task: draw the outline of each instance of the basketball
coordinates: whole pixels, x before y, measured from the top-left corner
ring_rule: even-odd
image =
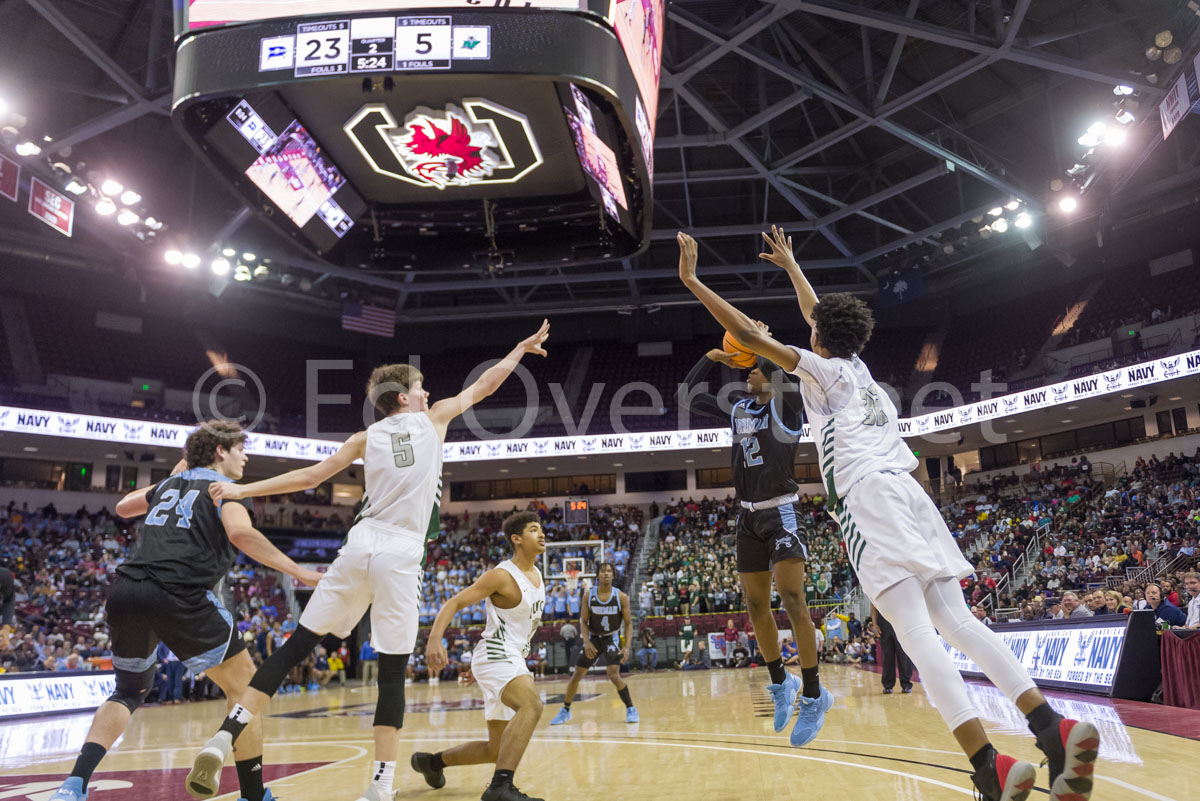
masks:
[[[733,352],[737,354],[732,359],[733,363],[742,368],[751,368],[755,366],[757,362],[757,356],[748,350],[734,339],[730,333],[726,332],[723,337],[722,344],[722,350],[728,353]]]

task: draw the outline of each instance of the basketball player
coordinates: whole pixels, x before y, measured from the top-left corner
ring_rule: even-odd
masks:
[[[563,707],[549,725],[561,725],[571,720],[570,707],[582,679],[593,664],[603,655],[608,679],[616,687],[619,696],[626,707],[626,723],[636,723],[640,720],[637,709],[633,706],[627,684],[620,677],[620,666],[629,660],[632,640],[632,621],[628,595],[614,587],[615,568],[612,563],[604,562],[597,569],[598,586],[590,589],[580,612],[580,628],[584,638],[584,646],[566,690]],[[625,647],[621,647],[619,621],[623,621]]]
[[[173,475],[158,484],[129,493],[114,508],[125,519],[146,514],[134,554],[120,565],[106,605],[115,673],[115,692],[98,710],[71,774],[50,797],[51,801],[84,801],[91,775],[112,744],[124,733],[132,716],[154,684],[157,646],[161,640],[194,674],[203,671],[224,691],[230,707],[248,685],[255,668],[229,612],[223,608],[212,590],[233,565],[238,551],[312,586],[320,582],[321,574],[303,569],[278,550],[252,526],[249,503],[215,503],[209,498],[209,486],[240,480],[247,457],[242,451],[246,435],[236,423],[211,421],[192,432],[185,442],[185,456]],[[271,801],[271,791],[263,788],[261,764],[262,742],[261,725],[254,725],[238,746],[236,766],[244,801]]]
[[[543,801],[527,796],[513,785],[513,777],[541,715],[543,705],[526,662],[532,638],[540,625],[545,602],[545,587],[536,561],[545,550],[545,536],[536,512],[518,512],[503,520],[502,529],[514,556],[483,574],[470,586],[447,601],[433,623],[425,652],[431,676],[448,664],[442,637],[456,614],[462,609],[485,600],[486,627],[474,650],[470,672],[482,691],[489,740],[468,742],[437,753],[416,752],[410,759],[411,768],[422,774],[430,787],[437,789],[445,785],[444,767],[495,763],[493,778],[481,797],[481,801]]]
[[[429,405],[421,372],[406,364],[377,367],[368,383],[368,396],[385,418],[349,438],[335,454],[320,463],[248,485],[210,490],[215,498],[238,498],[285,494],[317,487],[361,458],[365,466],[365,493],[362,510],[347,536],[347,540],[311,598],[290,638],[261,666],[225,722],[196,758],[186,789],[198,799],[217,795],[222,764],[246,725],[262,712],[291,669],[301,662],[327,633],[346,638],[371,607],[372,645],[378,652],[378,697],[374,719],[375,758],[371,782],[358,801],[390,801],[404,710],[404,687],[407,663],[415,645],[419,620],[420,580],[426,541],[438,535],[443,443],[449,422],[496,391],[526,353],[547,355],[543,348],[550,326],[545,320],[537,332],[523,341],[457,396]]]
[[[989,741],[967,695],[964,682],[936,634],[967,655],[1022,710],[1050,766],[1050,801],[1085,801],[1090,797],[1099,739],[1094,725],[1063,718],[1051,709],[1018,660],[1000,638],[968,612],[957,580],[974,572],[962,555],[935,505],[910,474],[918,462],[899,435],[896,408],[857,355],[870,337],[874,322],[869,309],[857,298],[840,292],[819,301],[792,255],[791,239],[774,227],[771,236],[763,235],[772,251],[759,256],[785,269],[792,280],[804,318],[812,328],[811,351],[783,345],[758,329],[751,320],[702,284],[695,275],[696,242],[680,232],[680,278],[724,328],[749,350],[771,359],[800,378],[803,398],[818,447],[829,512],[837,518],[855,572],[874,605],[893,623],[899,640],[919,672],[927,692],[974,768],[973,783],[986,801],[1024,801],[1033,789],[1037,771],[1032,764],[999,754]]]
[[[767,666],[771,683],[766,686],[774,703],[774,730],[781,733],[795,713],[796,720],[789,738],[792,746],[801,747],[815,739],[833,702],[832,694],[820,685],[814,625],[805,598],[808,524],[799,500],[794,464],[804,417],[798,386],[776,365],[761,357],[749,372],[745,392],[730,392],[720,397],[698,390],[717,361],[736,368],[729,353],[712,349],[692,368],[679,392],[680,405],[693,412],[730,421],[733,430],[732,469],[736,496],[743,509],[738,516],[735,539],[737,568],[760,649]],[[770,597],[773,579],[793,629],[802,677],[785,671]],[[754,323],[769,335],[763,322]]]

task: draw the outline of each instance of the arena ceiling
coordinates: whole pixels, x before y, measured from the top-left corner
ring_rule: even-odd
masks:
[[[403,320],[532,315],[582,309],[652,309],[691,301],[676,280],[675,232],[682,227],[700,238],[703,274],[729,296],[762,299],[792,294],[781,272],[757,260],[759,230],[774,221],[794,232],[798,257],[822,287],[874,293],[879,277],[898,269],[919,269],[930,292],[1020,258],[1071,264],[1081,243],[1102,244],[1106,235],[1144,236],[1144,227],[1193,202],[1200,177],[1200,130],[1186,120],[1164,144],[1156,106],[1200,46],[1200,20],[1184,0],[778,0],[774,2],[675,0],[668,9],[657,134],[653,244],[646,254],[621,262],[513,266],[500,274],[336,263],[298,252],[211,179],[171,125],[172,52],[170,4],[141,0],[4,0],[0,5],[0,98],[28,119],[16,139],[9,133],[5,149],[33,134],[50,136],[40,156],[23,160],[27,173],[53,178],[52,163],[115,176],[143,194],[143,205],[168,226],[163,236],[188,236],[201,249],[228,243],[272,257],[270,275],[228,291],[254,292],[265,305],[308,306],[336,313],[346,292],[395,303]],[[116,274],[143,284],[186,285],[187,277],[162,262],[163,241],[144,243],[90,209],[81,209],[71,240],[47,230],[16,206],[4,206],[0,251],[35,285],[45,264]],[[980,236],[990,209],[1016,200],[1032,216],[1031,228]],[[1076,140],[1097,119],[1125,132],[1122,146],[1085,147]],[[1147,56],[1157,33],[1169,29],[1183,56],[1173,66]],[[1064,191],[1080,196],[1080,209],[1070,217],[1056,211]],[[1123,126],[1113,119],[1121,102],[1135,118]]]

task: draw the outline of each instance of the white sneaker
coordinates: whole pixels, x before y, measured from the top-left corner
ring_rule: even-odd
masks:
[[[198,799],[206,799],[218,795],[219,791],[221,772],[226,759],[232,751],[233,747],[232,735],[226,731],[218,731],[206,744],[204,748],[195,759],[193,767],[186,780],[186,788],[189,794]]]
[[[393,801],[394,793],[390,794],[385,793],[379,786],[372,782],[362,794],[357,801]]]

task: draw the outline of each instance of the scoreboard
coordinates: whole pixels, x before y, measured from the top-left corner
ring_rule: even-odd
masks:
[[[589,505],[587,499],[569,499],[564,502],[564,523],[568,525],[589,525]]]
[[[211,169],[275,226],[319,253],[357,263],[370,259],[377,270],[404,265],[432,268],[615,259],[638,253],[649,244],[652,204],[653,141],[661,58],[664,0],[348,0],[177,0],[174,120]]]

